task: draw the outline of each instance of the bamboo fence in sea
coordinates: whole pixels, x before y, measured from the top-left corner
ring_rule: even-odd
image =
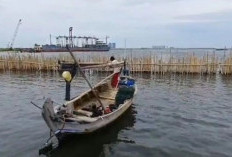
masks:
[[[137,57],[132,55],[132,53],[130,57],[122,58],[116,58],[120,61],[126,59],[129,70],[133,73],[146,72],[144,73],[158,74],[156,73],[163,74],[167,73],[190,74],[214,74],[219,73],[223,75],[227,75],[232,74],[232,55],[227,57],[222,60],[220,59],[214,54],[209,55],[207,54],[201,57],[196,56],[192,53],[185,56],[181,58],[176,58],[170,55],[168,58],[164,58],[154,55]],[[69,56],[61,56],[48,58],[41,55],[26,55],[8,54],[10,55],[0,56],[0,70],[7,71],[58,71],[58,60],[72,62],[72,58]],[[89,57],[79,59],[82,66],[87,65],[94,65],[98,64],[107,63],[109,59],[108,57],[100,54],[96,56],[87,56]],[[112,69],[107,68],[103,68],[96,71],[109,71]]]

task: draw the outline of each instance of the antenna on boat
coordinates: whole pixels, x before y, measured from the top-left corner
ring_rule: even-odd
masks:
[[[126,67],[126,38],[124,42],[125,42],[124,45],[125,43],[124,47],[125,45],[124,50],[124,55],[123,62],[124,60],[123,73],[124,76],[129,76],[129,71]]]
[[[68,45],[66,45],[66,47],[73,59],[75,64],[79,70],[81,75],[82,75],[82,76],[86,81],[88,85],[91,89],[91,90],[96,98],[97,98],[97,100],[103,109],[104,111],[105,109],[105,108],[102,103],[98,95],[95,91],[85,75],[80,66],[80,65],[73,54]]]

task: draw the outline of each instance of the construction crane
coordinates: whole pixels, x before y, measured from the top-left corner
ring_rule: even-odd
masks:
[[[13,37],[10,43],[9,44],[9,48],[12,49],[14,44],[15,39],[17,35],[19,27],[22,22],[22,19],[19,19],[18,23],[15,30]]]

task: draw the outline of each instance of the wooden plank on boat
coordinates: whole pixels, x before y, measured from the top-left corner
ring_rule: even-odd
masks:
[[[91,112],[79,109],[80,110],[75,110],[74,109],[73,114],[78,115],[82,115],[86,116],[91,117],[93,113]]]
[[[85,122],[89,123],[93,122],[97,120],[97,118],[93,118],[84,116],[74,116],[74,118],[68,118],[66,119],[78,122]]]
[[[115,98],[103,96],[99,96],[99,97],[104,99],[115,100]]]

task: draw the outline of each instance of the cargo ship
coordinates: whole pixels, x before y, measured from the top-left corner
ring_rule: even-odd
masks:
[[[109,51],[110,49],[110,48],[107,44],[98,42],[95,44],[86,44],[82,46],[70,45],[69,46],[72,51]],[[39,51],[44,52],[67,52],[66,46],[56,45],[42,45],[40,50],[39,48]]]
[[[56,44],[52,44],[51,39],[51,34],[50,37],[50,44],[42,45],[42,46],[35,44],[34,49],[35,52],[67,52],[66,46],[68,45],[71,50],[75,52],[76,51],[109,51],[110,49],[109,44],[108,46],[107,41],[108,37],[106,35],[106,41],[104,42],[95,37],[85,36],[73,36],[72,33],[72,27],[70,27],[69,30],[69,36],[57,36],[56,39]]]

